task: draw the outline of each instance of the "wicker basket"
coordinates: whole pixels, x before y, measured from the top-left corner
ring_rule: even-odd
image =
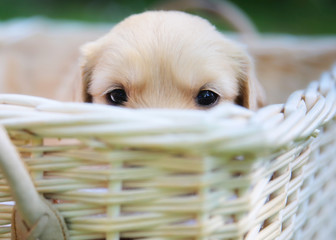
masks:
[[[305,91],[295,91],[285,104],[270,105],[255,112],[233,105],[224,105],[207,112],[180,110],[132,110],[80,103],[63,103],[36,97],[15,95],[0,95],[0,122],[7,130],[12,142],[17,148],[38,192],[51,201],[65,219],[72,240],[133,238],[139,239],[333,239],[336,234],[336,204],[336,163],[335,159],[336,67],[329,73],[325,73],[319,82],[312,82]],[[9,239],[12,207],[11,191],[3,175],[0,175],[0,239]]]

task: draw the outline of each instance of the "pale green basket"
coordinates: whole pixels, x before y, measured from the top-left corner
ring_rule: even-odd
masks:
[[[330,72],[324,73],[319,81],[313,82],[304,90],[293,92],[285,104],[269,105],[255,112],[230,104],[217,107],[210,111],[166,110],[132,110],[92,104],[76,103],[64,103],[35,97],[19,95],[0,95],[0,122],[7,130],[12,142],[16,147],[38,192],[52,203],[65,220],[70,240],[97,239],[119,239],[123,238],[155,240],[224,239],[333,239],[336,235],[336,190],[336,129],[335,124],[336,102],[336,66]],[[0,239],[10,239],[12,203],[11,189],[2,175],[0,175]]]

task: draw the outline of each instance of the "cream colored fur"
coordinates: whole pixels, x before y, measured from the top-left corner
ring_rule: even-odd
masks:
[[[262,95],[259,84],[254,75],[254,68],[249,56],[240,45],[230,40],[218,31],[205,19],[182,12],[172,11],[152,11],[133,15],[118,24],[105,36],[82,47],[82,77],[83,101],[107,104],[105,94],[116,88],[122,88],[127,92],[128,100],[123,106],[133,108],[174,108],[205,109],[196,103],[195,99],[200,90],[211,90],[220,96],[218,103],[229,102],[234,102],[251,109],[256,109],[262,104]]]

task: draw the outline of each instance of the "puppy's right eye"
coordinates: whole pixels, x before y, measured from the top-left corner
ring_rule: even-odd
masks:
[[[127,102],[128,98],[126,93],[125,90],[121,89],[114,89],[106,94],[106,99],[109,104],[117,106],[121,106],[122,105],[126,102]]]
[[[208,90],[201,90],[198,94],[196,98],[196,101],[198,105],[204,107],[208,107],[212,105],[213,105],[218,102],[219,96],[218,94],[212,91]]]

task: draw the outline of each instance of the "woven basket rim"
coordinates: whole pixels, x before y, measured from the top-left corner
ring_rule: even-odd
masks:
[[[133,146],[139,145],[194,148],[201,145],[212,145],[217,142],[217,150],[226,151],[234,151],[238,149],[274,149],[295,140],[305,138],[318,133],[317,128],[325,123],[335,116],[336,110],[336,65],[331,71],[322,75],[320,81],[313,82],[304,90],[294,91],[284,104],[274,104],[263,107],[255,112],[232,104],[223,104],[208,111],[192,110],[146,109],[128,109],[95,104],[79,103],[66,103],[38,97],[12,94],[0,94],[0,100],[1,106],[0,123],[8,129],[35,129],[41,136],[76,137],[82,138],[84,137],[105,136],[126,137],[122,140]],[[162,139],[160,135],[166,135]]]

